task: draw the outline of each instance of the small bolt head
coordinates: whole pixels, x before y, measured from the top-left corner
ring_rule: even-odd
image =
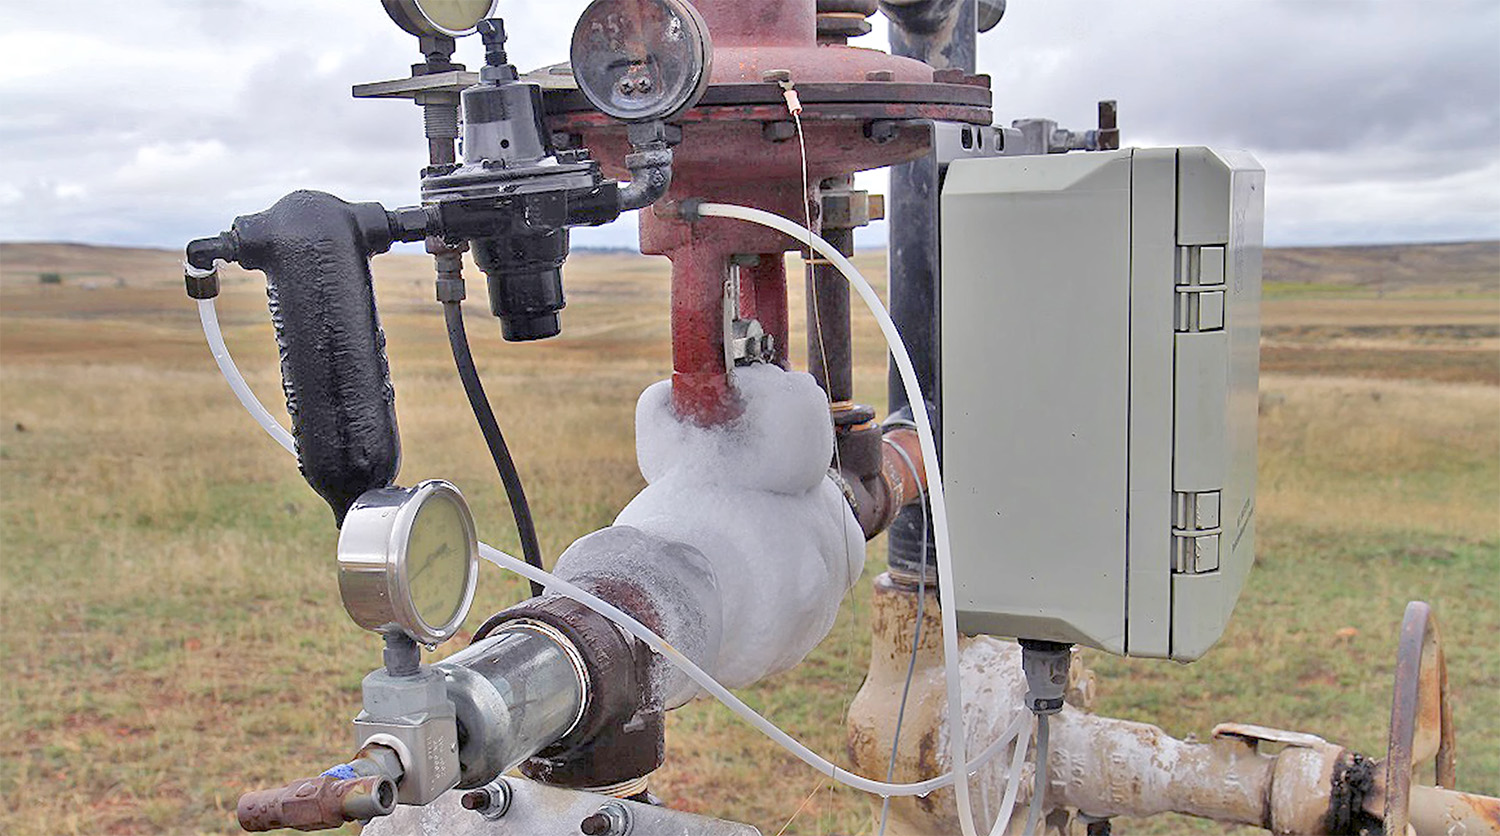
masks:
[[[652,86],[651,78],[644,76],[637,81],[637,87],[641,93],[649,92]]]
[[[629,95],[635,91],[635,84],[631,78],[624,78],[619,83],[618,87],[620,92],[623,94]]]

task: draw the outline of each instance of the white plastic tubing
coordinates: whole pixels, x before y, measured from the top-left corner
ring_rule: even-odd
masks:
[[[740,717],[814,769],[847,786],[881,796],[923,796],[951,784],[955,787],[961,827],[965,836],[976,836],[967,781],[954,781],[954,775],[972,775],[1020,735],[1030,716],[1021,711],[1003,734],[970,763],[966,752],[959,670],[958,632],[952,607],[941,609],[948,698],[952,771],[918,783],[886,783],[850,773],[816,753],[761,716],[665,640],[625,612],[582,589],[481,542],[480,553],[487,560],[546,586],[550,591],[570,597],[610,619],[673,664]],[[928,481],[927,491],[933,512],[941,597],[949,601],[956,600],[953,590],[948,525],[935,439],[912,361],[894,325],[875,291],[848,259],[827,242],[799,224],[762,210],[726,204],[703,203],[696,210],[704,216],[738,219],[775,229],[812,248],[833,263],[853,286],[876,319],[889,346],[913,411]],[[281,446],[294,453],[292,436],[273,418],[255,396],[233,362],[221,335],[213,300],[199,300],[200,320],[215,360],[234,394],[256,422]]]
[[[199,299],[198,306],[200,321],[213,357],[225,379],[238,400],[256,422],[281,446],[295,455],[295,447],[293,437],[266,409],[257,398],[237,368],[224,342],[213,299]]]
[[[957,599],[954,589],[948,519],[935,438],[913,363],[896,327],[874,289],[842,253],[806,228],[777,215],[748,207],[704,202],[696,208],[701,215],[742,220],[777,230],[813,249],[836,266],[857,292],[877,321],[889,347],[912,411],[928,481],[927,491],[933,515],[940,599],[949,603],[940,609],[947,687],[950,757],[953,774],[968,775],[959,664],[958,633],[954,603]],[[961,828],[965,836],[976,836],[967,781],[957,781],[954,785]]]

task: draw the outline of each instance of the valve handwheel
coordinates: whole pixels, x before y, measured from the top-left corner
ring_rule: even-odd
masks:
[[[1407,605],[1400,635],[1385,772],[1384,832],[1388,834],[1407,834],[1409,829],[1410,793],[1413,772],[1423,760],[1436,758],[1436,785],[1453,790],[1456,784],[1456,766],[1453,723],[1447,684],[1446,667],[1438,627],[1430,606],[1426,602],[1412,601]]]

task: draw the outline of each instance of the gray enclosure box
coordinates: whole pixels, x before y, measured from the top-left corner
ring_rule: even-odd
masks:
[[[942,192],[942,323],[943,461],[950,520],[958,624],[966,632],[1080,643],[1123,655],[1195,660],[1220,638],[1253,561],[1264,172],[1249,155],[1195,147],[954,161]]]

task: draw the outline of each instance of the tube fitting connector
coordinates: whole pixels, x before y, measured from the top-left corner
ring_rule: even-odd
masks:
[[[203,269],[195,267],[190,262],[184,262],[184,278],[187,295],[196,300],[206,300],[216,298],[220,292],[220,281],[216,265]]]
[[[1056,714],[1062,710],[1069,678],[1072,644],[1028,639],[1019,639],[1022,650],[1022,665],[1028,688],[1025,698],[1026,707],[1037,715]]]

